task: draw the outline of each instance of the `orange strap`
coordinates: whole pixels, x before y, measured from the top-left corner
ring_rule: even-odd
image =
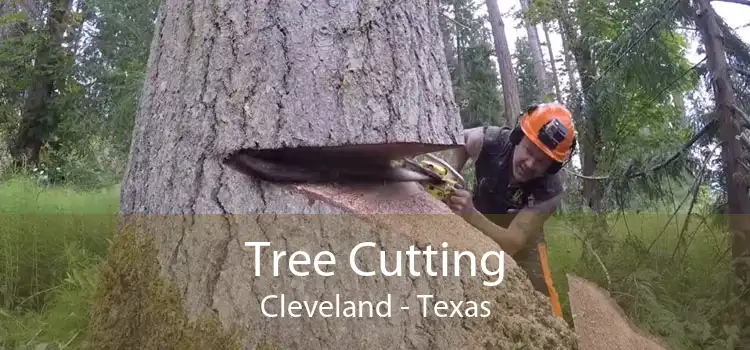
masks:
[[[549,268],[547,262],[547,258],[546,243],[540,243],[537,245],[542,270],[545,282],[547,286],[553,313],[558,317],[562,318],[562,312],[561,307],[559,301],[558,295],[554,287]]]

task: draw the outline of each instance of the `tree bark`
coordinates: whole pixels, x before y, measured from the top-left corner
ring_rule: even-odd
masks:
[[[582,164],[582,174],[586,176],[594,176],[598,165],[598,159],[602,149],[599,123],[594,109],[588,107],[588,111],[583,119],[583,123],[579,125],[583,135],[578,137],[581,144]],[[586,107],[592,105],[590,96],[595,93],[592,89],[594,81],[596,67],[591,56],[591,51],[586,48],[579,48],[578,50],[574,49],[574,55],[576,58],[579,75],[581,78],[581,92],[582,96],[577,103],[584,101]],[[602,201],[603,197],[602,193],[603,189],[602,183],[598,180],[594,179],[586,178],[583,183],[583,196],[587,200],[589,208],[597,213],[601,213],[604,209]]]
[[[536,76],[537,82],[541,85],[539,90],[541,95],[537,97],[540,102],[545,101],[547,95],[551,94],[551,85],[549,82],[541,49],[541,45],[538,33],[537,26],[527,22],[525,26],[532,55],[534,70]],[[521,7],[524,14],[528,12],[530,5],[528,0],[520,0]]]
[[[494,44],[500,72],[503,91],[505,112],[508,125],[514,125],[517,117],[521,115],[520,98],[517,83],[517,79],[513,69],[510,53],[504,29],[504,25],[497,2],[497,0],[487,0],[486,3],[494,40]]]
[[[204,168],[197,165],[242,149],[272,149],[286,147],[410,143],[398,156],[453,147],[460,143],[461,124],[450,86],[450,80],[442,50],[436,6],[398,5],[391,1],[343,8],[287,2],[241,6],[225,4],[218,11],[192,2],[183,9],[170,0],[163,26],[178,26],[178,33],[156,32],[140,115],[157,114],[154,118],[138,117],[132,143],[131,168],[125,177],[122,200],[126,211],[161,211],[165,203],[161,200],[144,208],[137,207],[155,192],[175,193],[170,186],[200,186],[206,175],[223,171],[215,162]],[[191,173],[177,183],[155,182],[149,191],[141,190],[141,180],[166,177],[162,164],[182,174]],[[219,210],[215,205],[193,207],[175,197],[175,212]],[[186,11],[195,17],[191,20],[175,18],[178,11]],[[156,130],[174,130],[172,136],[166,137]],[[252,18],[244,19],[243,11],[250,11]]]
[[[728,210],[729,228],[732,236],[732,257],[736,291],[740,305],[733,307],[738,325],[741,331],[739,344],[745,344],[750,341],[750,298],[747,292],[750,287],[750,230],[750,222],[747,217],[750,212],[750,197],[748,197],[748,173],[742,163],[745,153],[738,138],[741,133],[740,125],[742,118],[738,113],[736,98],[731,83],[730,74],[721,32],[715,11],[708,0],[698,0],[696,24],[700,32],[706,53],[708,69],[710,73],[719,127],[719,137],[722,142],[722,159],[725,167],[724,171],[726,178],[726,191],[728,198]]]
[[[387,268],[394,266],[395,251],[447,242],[448,250],[464,250],[483,253],[499,247],[413,183],[353,187],[326,185],[281,185],[246,176],[223,166],[220,157],[243,148],[281,149],[369,145],[369,150],[403,148],[391,157],[452,147],[459,143],[460,119],[453,101],[437,17],[437,2],[409,0],[343,3],[283,1],[269,3],[237,2],[210,3],[168,0],[158,16],[141,103],[137,116],[128,168],[122,185],[120,239],[135,231],[140,242],[153,241],[153,259],[146,243],[117,243],[104,266],[92,317],[92,348],[183,348],[196,341],[204,348],[290,348],[294,349],[473,348],[488,346],[509,347],[519,342],[538,348],[570,349],[576,345],[570,329],[552,314],[548,301],[535,292],[513,260],[506,258],[503,283],[493,288],[482,285],[488,278],[472,277],[466,257],[460,264],[462,277],[428,277],[421,258],[413,260],[419,276],[410,277],[408,263],[403,277],[360,276],[350,266],[349,254],[358,243],[376,242],[376,248],[365,247],[354,261],[361,269],[378,270],[379,249],[385,250]],[[303,317],[272,317],[262,314],[265,296],[284,295],[285,303],[346,300],[379,302],[391,296],[393,317],[362,318],[307,316],[305,309],[296,309]],[[490,318],[422,316],[419,294],[432,294],[439,300],[490,301]],[[272,250],[303,251],[313,256],[320,251],[331,251],[336,263],[322,268],[335,274],[324,278],[309,267],[294,267],[312,273],[304,278],[292,275],[283,256],[279,274],[274,276]],[[238,331],[236,338],[203,326],[187,327],[207,318],[220,321],[221,329]],[[254,249],[243,242],[270,242],[256,261]],[[279,314],[281,299],[266,300],[265,311]],[[432,266],[443,266],[439,254]],[[330,305],[319,311],[335,314]],[[508,330],[499,334],[497,326]]]

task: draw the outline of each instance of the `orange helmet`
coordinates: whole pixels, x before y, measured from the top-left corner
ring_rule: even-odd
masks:
[[[567,108],[558,103],[548,103],[532,106],[520,119],[520,127],[527,138],[554,160],[561,163],[569,157],[575,145],[575,133],[572,115]]]

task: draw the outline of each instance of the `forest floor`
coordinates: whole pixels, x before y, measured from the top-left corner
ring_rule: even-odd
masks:
[[[54,344],[59,348],[76,348],[86,334],[90,296],[96,285],[94,270],[106,256],[109,240],[115,228],[115,218],[119,204],[119,186],[85,192],[64,188],[45,188],[28,179],[20,178],[0,183],[0,226],[4,232],[0,236],[0,348],[29,349],[44,343]],[[675,256],[674,244],[682,218],[668,220],[667,215],[649,217],[641,216],[612,224],[612,235],[621,237],[616,251],[603,259],[611,279],[620,278],[608,289],[639,327],[666,340],[671,346],[682,349],[723,348],[731,336],[717,331],[705,314],[717,305],[706,302],[715,299],[723,278],[712,270],[722,263],[715,257],[726,248],[716,235],[704,234],[691,237],[698,243],[676,254],[681,259],[674,269],[666,271],[665,259]],[[581,263],[582,245],[571,227],[575,226],[575,219],[553,218],[546,227],[550,266],[566,319],[572,321],[571,309],[568,300],[568,273],[584,277],[601,285],[607,284],[600,265],[590,266]],[[658,242],[647,254],[642,251],[652,242]],[[664,238],[656,237],[663,234],[666,228],[670,229]]]

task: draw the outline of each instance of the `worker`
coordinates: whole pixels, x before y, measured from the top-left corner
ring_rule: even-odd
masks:
[[[460,172],[470,157],[474,161],[476,185],[473,195],[465,189],[456,190],[446,202],[453,211],[460,214],[476,227],[497,242],[527,273],[535,289],[549,298],[555,315],[563,317],[557,294],[552,282],[547,261],[547,253],[543,230],[544,221],[553,214],[560,203],[564,187],[558,173],[574,151],[576,143],[575,133],[571,113],[561,104],[551,103],[532,106],[520,118],[516,128],[491,126],[471,128],[464,131],[464,146],[454,152],[450,163]],[[494,224],[506,229],[498,230]]]

